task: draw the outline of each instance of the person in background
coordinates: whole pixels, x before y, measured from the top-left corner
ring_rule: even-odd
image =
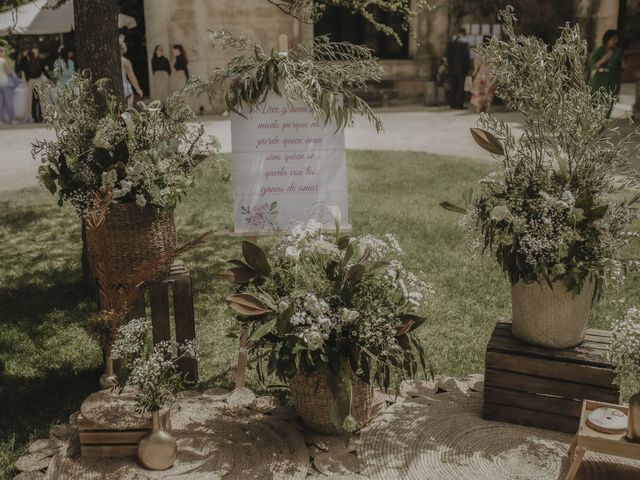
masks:
[[[605,89],[617,97],[620,91],[620,75],[621,71],[624,66],[622,60],[622,51],[618,46],[619,36],[617,30],[607,30],[603,36],[602,41],[602,45],[594,50],[590,57],[591,77],[589,85],[594,92],[600,89]],[[610,114],[613,107],[613,102],[608,114]]]
[[[171,68],[169,60],[164,55],[164,49],[160,44],[155,47],[151,63],[154,87],[154,100],[158,100],[164,103],[169,95],[170,91],[170,82]]]
[[[450,107],[453,109],[464,109],[465,89],[464,91],[465,78],[468,74],[471,66],[469,43],[466,40],[466,30],[461,27],[453,40],[448,43],[445,54],[448,64],[450,83]]]
[[[139,85],[136,75],[135,75],[131,61],[125,57],[127,50],[126,43],[120,43],[122,78],[125,98],[127,103],[127,107],[130,108],[133,106],[134,96],[134,91],[140,97],[142,97],[143,93]]]
[[[75,61],[71,58],[70,53],[65,47],[61,47],[59,51],[59,56],[54,65],[61,67],[62,75],[59,82],[63,85],[68,84],[71,80],[75,72]]]
[[[28,81],[29,57],[29,49],[21,49],[16,64],[16,70],[19,76],[26,82]]]
[[[44,72],[40,56],[39,48],[35,47],[28,52],[28,84],[31,101],[30,108],[32,120],[34,122],[39,123],[43,121],[41,109],[38,96],[38,89],[42,82],[42,77]]]
[[[495,92],[496,87],[494,78],[490,73],[488,65],[477,53],[474,58],[474,64],[472,76],[472,94],[470,102],[475,108],[476,113],[485,112],[489,112],[491,107]],[[483,44],[486,45],[491,41],[491,35],[483,35]]]
[[[174,57],[175,58],[174,65],[175,75],[172,76],[173,84],[172,90],[175,91],[182,89],[185,85],[189,77],[188,66],[188,60],[184,49],[181,44],[174,44],[172,48]]]
[[[6,123],[13,124],[15,120],[14,107],[14,98],[13,91],[17,85],[14,81],[18,80],[8,60],[5,55],[5,48],[0,45],[0,124],[4,123],[6,118]]]

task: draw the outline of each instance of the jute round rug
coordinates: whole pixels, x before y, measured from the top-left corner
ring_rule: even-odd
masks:
[[[361,473],[370,479],[437,480],[550,480],[563,479],[569,466],[569,461],[566,452],[572,436],[560,433],[499,422],[486,421],[481,418],[482,394],[475,392],[464,393],[454,391],[405,399],[391,406],[361,433],[359,455],[365,467]],[[640,478],[640,462],[588,453],[576,479],[585,480],[631,480]]]
[[[207,391],[203,393],[183,392],[172,409],[172,432],[179,441],[179,457],[173,468],[163,472],[146,471],[132,458],[88,458],[79,456],[73,417],[70,424],[52,427],[51,440],[33,442],[29,455],[22,457],[25,475],[37,475],[32,479],[65,480],[210,480],[223,479],[292,480],[329,477],[347,480],[559,480],[564,478],[569,462],[566,452],[571,436],[554,432],[504,423],[486,421],[481,418],[482,394],[476,391],[482,381],[467,382],[448,379],[434,383],[410,384],[399,398],[377,392],[376,416],[353,440],[347,450],[341,437],[318,435],[305,430],[290,407],[278,406],[272,397],[256,397],[250,392]],[[578,473],[578,480],[640,480],[640,462],[588,453]],[[51,454],[52,460],[43,476],[43,463]]]

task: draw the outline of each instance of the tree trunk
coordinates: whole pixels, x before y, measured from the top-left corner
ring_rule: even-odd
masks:
[[[122,71],[120,57],[118,35],[118,17],[119,9],[117,0],[73,0],[74,10],[75,36],[75,46],[80,70],[90,70],[94,79],[109,78],[110,86],[117,95],[123,97]]]
[[[77,55],[78,64],[81,71],[89,70],[94,80],[105,78],[111,80],[109,85],[113,92],[124,100],[121,63],[119,48],[118,15],[119,9],[117,0],[73,0],[75,31],[75,47]],[[95,291],[96,284],[89,263],[85,231],[83,224],[82,229],[83,246],[81,259],[83,283],[90,291]]]

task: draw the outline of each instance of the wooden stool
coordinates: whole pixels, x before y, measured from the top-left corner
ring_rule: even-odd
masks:
[[[611,332],[599,330],[587,330],[586,341],[578,347],[560,350],[533,346],[519,341],[511,335],[511,322],[501,320],[495,328],[486,350],[483,418],[572,433],[578,430],[583,400],[588,398],[603,402],[616,403],[620,401],[619,387],[614,384],[614,367],[607,357],[611,341]]]
[[[609,434],[601,433],[589,427],[586,422],[589,413],[597,408],[608,407],[616,409],[628,415],[628,407],[616,404],[612,404],[587,400],[583,400],[579,429],[568,451],[568,454],[571,460],[571,466],[564,480],[573,480],[580,466],[582,460],[587,450],[604,454],[635,459],[640,459],[640,443],[631,442],[625,439],[625,434]],[[637,477],[640,478],[640,470]]]
[[[171,339],[170,311],[169,302],[169,291],[171,286],[176,341],[195,340],[195,326],[191,279],[190,275],[181,261],[176,260],[170,268],[169,274],[161,281],[145,287],[149,294],[149,300],[151,311],[153,335],[154,344]],[[187,380],[197,382],[198,378],[197,359],[185,358],[178,361],[178,370],[185,374]],[[146,305],[145,298],[141,297],[129,314],[130,318],[146,317]]]

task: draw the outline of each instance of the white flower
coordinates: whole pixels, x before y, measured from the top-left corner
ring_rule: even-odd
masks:
[[[139,207],[143,207],[145,206],[147,202],[144,196],[145,195],[137,194],[136,197],[136,203]]]
[[[490,214],[492,219],[497,221],[506,220],[510,221],[513,217],[508,207],[503,205],[501,205],[493,208]]]
[[[358,311],[352,310],[346,309],[348,308],[343,308],[340,315],[341,322],[344,324],[349,324],[355,322],[359,316],[360,315]]]
[[[314,351],[321,348],[324,343],[324,339],[322,335],[318,330],[312,329],[304,334],[304,339],[308,346],[310,350]]]
[[[296,246],[290,245],[292,246],[287,247],[285,253],[286,257],[287,257],[294,260],[298,260],[299,257],[301,252]]]
[[[340,231],[341,219],[342,219],[341,212],[339,206],[335,205],[332,205],[327,207],[329,212],[332,216],[334,220],[336,231]]]
[[[93,145],[97,148],[108,148],[108,144],[106,141],[105,137],[106,137],[104,129],[98,129],[95,134],[93,141]]]

